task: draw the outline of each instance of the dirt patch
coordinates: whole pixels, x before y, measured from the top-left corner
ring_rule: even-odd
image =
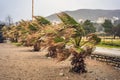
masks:
[[[47,58],[44,56],[46,54],[45,50],[44,52],[34,52],[30,51],[33,49],[30,47],[17,47],[13,45],[9,44],[0,44],[0,80],[120,80],[120,70],[114,69],[115,68],[111,66],[104,63],[99,62],[94,60],[88,59],[86,59],[86,63],[88,72],[83,74],[77,74],[71,73],[69,72],[70,66],[70,62],[69,60],[63,61],[65,62],[56,63],[55,59]],[[64,75],[59,75],[62,74]]]

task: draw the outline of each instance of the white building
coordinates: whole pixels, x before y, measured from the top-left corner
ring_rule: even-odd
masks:
[[[86,21],[83,19],[79,19],[78,22],[80,23],[84,23]]]
[[[61,21],[55,20],[51,21],[52,23],[52,25],[56,25],[61,23]]]
[[[114,22],[119,20],[119,18],[114,16],[113,16],[111,20],[112,23],[114,23]]]
[[[104,23],[107,18],[105,17],[99,17],[97,21],[95,22],[100,24]]]

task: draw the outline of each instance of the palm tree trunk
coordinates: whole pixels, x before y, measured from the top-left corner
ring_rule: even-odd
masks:
[[[73,54],[75,53],[73,53],[72,62],[71,61],[72,69],[71,67],[70,72],[80,73],[84,73],[87,72],[86,69],[86,67],[83,55],[78,53]]]

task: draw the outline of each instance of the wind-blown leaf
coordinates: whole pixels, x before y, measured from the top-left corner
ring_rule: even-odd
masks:
[[[50,25],[51,24],[50,21],[45,18],[41,16],[36,16],[35,18],[39,24],[43,26],[46,25]]]
[[[59,13],[57,15],[65,25],[74,25],[78,24],[72,17],[67,14],[63,12]]]

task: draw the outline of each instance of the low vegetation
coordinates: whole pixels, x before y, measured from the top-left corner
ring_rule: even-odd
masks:
[[[85,61],[84,61],[86,57],[91,55],[91,54],[95,48],[95,47],[101,40],[96,34],[86,31],[88,32],[86,32],[81,24],[77,23],[72,17],[67,14],[63,12],[56,15],[62,20],[60,21],[64,22],[55,26],[51,25],[50,21],[49,21],[43,17],[39,16],[35,17],[35,20],[33,21],[23,21],[25,20],[20,21],[18,25],[17,26],[5,27],[3,29],[3,33],[4,37],[9,38],[12,42],[16,42],[21,44],[25,46],[33,46],[33,50],[36,51],[40,51],[42,47],[42,49],[47,49],[48,51],[49,52],[45,55],[48,57],[56,58],[58,62],[66,60],[70,55],[72,56],[71,60],[71,64],[72,66],[70,70],[72,72],[78,73],[82,73],[87,72],[86,69]],[[86,39],[83,43],[82,38],[86,35]],[[89,21],[89,26],[90,24],[92,28],[92,25]]]
[[[101,41],[99,45],[97,46],[101,47],[112,48],[120,48],[120,39],[109,39]]]

